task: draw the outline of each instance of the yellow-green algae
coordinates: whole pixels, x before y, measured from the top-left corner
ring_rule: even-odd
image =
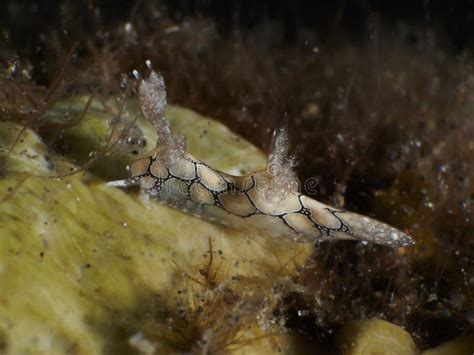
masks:
[[[378,319],[366,319],[364,320],[358,320],[349,322],[343,326],[336,336],[337,349],[339,354],[354,355],[414,355],[418,353],[416,347],[410,334],[403,329],[391,323]]]
[[[104,186],[109,178],[119,179],[126,175],[125,166],[137,157],[118,149],[118,144],[95,162],[88,171],[57,178],[88,160],[89,153],[100,150],[107,142],[111,118],[118,115],[118,110],[96,101],[78,125],[61,133],[63,142],[67,145],[65,159],[60,158],[31,130],[21,131],[21,127],[10,123],[0,123],[1,152],[0,201],[0,354],[90,354],[139,352],[127,344],[129,338],[142,332],[151,337],[152,349],[172,351],[175,344],[172,339],[168,345],[164,334],[153,334],[153,324],[165,323],[178,300],[188,304],[184,312],[195,312],[199,304],[179,295],[184,288],[191,294],[206,295],[228,289],[237,297],[244,298],[247,293],[261,302],[275,303],[274,296],[263,294],[272,288],[265,288],[255,280],[289,276],[307,258],[313,246],[309,244],[288,243],[251,235],[189,216],[156,203],[143,206],[135,189],[123,190]],[[170,106],[166,114],[175,130],[186,135],[189,153],[221,170],[246,172],[264,167],[265,158],[262,153],[218,123],[185,109]],[[259,316],[245,320],[249,326],[238,328],[226,350],[235,350],[247,353],[273,351],[279,347],[275,337],[270,337],[257,325]],[[49,121],[61,121],[66,111],[72,116],[79,115],[87,99],[83,98],[72,103],[59,104],[48,116]],[[140,117],[137,123],[147,139],[146,148],[140,155],[153,148],[155,137],[149,125]],[[136,104],[132,103],[125,108],[129,115],[122,128],[136,117]],[[222,313],[227,302],[226,298],[214,312]],[[217,285],[224,285],[231,281],[241,283],[219,289]],[[19,132],[21,136],[13,150],[8,152]],[[213,264],[209,263],[209,248],[213,250]],[[213,327],[219,322],[207,322]],[[220,329],[209,329],[217,334]],[[248,290],[240,292],[248,284]]]

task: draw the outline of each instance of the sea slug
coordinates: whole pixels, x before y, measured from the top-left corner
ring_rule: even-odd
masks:
[[[395,247],[409,246],[414,243],[413,239],[402,231],[369,217],[331,207],[299,193],[297,180],[293,171],[293,161],[288,153],[288,142],[287,129],[277,128],[274,133],[266,169],[244,176],[234,176],[216,170],[186,152],[184,137],[173,134],[170,126],[164,115],[166,104],[166,93],[165,84],[162,76],[151,70],[148,79],[140,79],[139,88],[139,99],[144,116],[154,125],[158,135],[158,142],[152,155],[138,160],[130,166],[130,179],[110,182],[109,186],[127,187],[135,185],[139,186],[142,199],[147,201],[151,198],[172,207],[214,222],[228,225],[254,233],[267,236],[289,238],[299,241],[309,241],[339,239],[350,239],[370,242]]]

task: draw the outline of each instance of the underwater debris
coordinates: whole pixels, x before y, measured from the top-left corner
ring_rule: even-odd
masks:
[[[142,198],[145,202],[152,196],[159,201],[188,213],[237,228],[272,236],[290,238],[301,241],[308,241],[338,239],[352,239],[371,242],[396,247],[408,246],[414,243],[411,237],[395,228],[371,218],[328,206],[299,193],[294,183],[293,160],[288,155],[288,142],[287,131],[283,128],[278,129],[274,134],[271,153],[268,158],[266,170],[258,171],[246,176],[234,176],[215,170],[185,152],[184,137],[174,136],[164,115],[166,95],[163,77],[151,70],[151,65],[147,63],[151,71],[148,79],[141,79],[139,87],[139,95],[143,113],[158,131],[157,147],[151,156],[140,159],[133,163],[130,169],[131,179],[111,182],[107,185],[123,187],[139,185]]]

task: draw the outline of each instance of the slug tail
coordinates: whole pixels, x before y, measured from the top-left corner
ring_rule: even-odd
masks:
[[[343,211],[333,211],[334,215],[347,225],[350,230],[347,234],[351,237],[348,239],[353,239],[394,247],[406,247],[414,244],[415,242],[410,236],[399,230],[389,225],[366,216],[360,215],[356,213]]]

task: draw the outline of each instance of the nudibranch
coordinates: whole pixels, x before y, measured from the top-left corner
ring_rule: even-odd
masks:
[[[140,79],[138,94],[142,111],[145,117],[152,123],[158,134],[158,142],[151,156],[139,159],[130,166],[130,179],[110,182],[109,186],[125,187],[139,185],[142,199],[146,201],[153,199],[172,207],[207,220],[227,225],[253,233],[273,237],[280,237],[309,242],[318,240],[349,239],[364,241],[395,247],[409,246],[414,243],[412,238],[398,229],[366,216],[328,206],[298,192],[299,188],[293,169],[293,160],[288,153],[288,137],[285,128],[278,129],[274,132],[266,169],[244,176],[235,176],[218,171],[197,159],[186,152],[184,137],[173,134],[170,126],[164,115],[166,104],[166,95],[165,84],[162,76],[151,70],[148,79]]]

